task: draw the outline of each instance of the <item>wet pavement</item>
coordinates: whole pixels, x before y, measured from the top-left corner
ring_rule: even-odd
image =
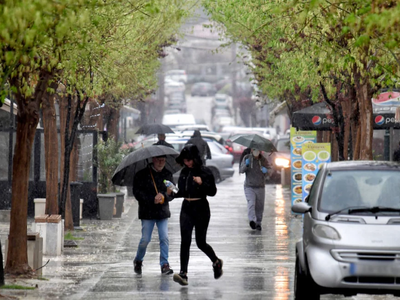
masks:
[[[43,256],[43,263],[49,262],[43,269],[43,280],[31,279],[6,280],[6,284],[15,284],[38,287],[33,290],[0,290],[2,296],[13,296],[17,299],[190,299],[250,299],[293,300],[294,246],[301,233],[301,217],[296,217],[291,212],[290,190],[279,185],[266,185],[266,198],[264,218],[262,231],[254,231],[248,225],[246,203],[243,190],[244,175],[239,175],[235,164],[235,176],[218,184],[217,196],[209,198],[212,216],[209,227],[207,241],[224,262],[224,275],[218,280],[214,279],[211,263],[206,255],[198,249],[193,238],[191,249],[188,276],[190,285],[183,287],[173,281],[171,276],[162,276],[160,271],[158,235],[155,229],[144,260],[143,274],[140,278],[134,274],[132,264],[140,237],[140,221],[137,217],[137,201],[132,197],[125,198],[125,210],[122,217],[107,221],[85,219],[81,221],[82,231],[74,231],[73,235],[84,239],[76,241],[78,248],[64,248],[64,254],[57,257]],[[179,215],[182,199],[175,199],[170,206],[172,215],[169,221],[170,265],[175,272],[179,272],[179,250],[180,246]],[[0,222],[0,235],[4,254],[4,244],[8,231],[8,224]],[[392,296],[376,296],[360,295],[349,299],[396,299]],[[320,299],[345,299],[340,296],[324,295]]]

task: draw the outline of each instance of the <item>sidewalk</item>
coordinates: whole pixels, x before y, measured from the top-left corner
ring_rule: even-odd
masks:
[[[5,279],[6,285],[16,284],[24,286],[37,287],[35,290],[0,290],[0,295],[7,296],[15,296],[19,299],[71,299],[72,294],[79,294],[89,288],[96,282],[96,278],[100,277],[111,264],[119,263],[121,259],[118,254],[120,245],[124,238],[128,229],[133,225],[140,225],[137,216],[137,201],[132,197],[125,197],[124,206],[124,212],[121,218],[113,218],[112,220],[82,219],[80,224],[83,231],[76,231],[72,232],[73,237],[84,238],[81,240],[76,240],[78,247],[70,248],[65,246],[63,255],[59,256],[43,256],[43,264],[49,263],[42,270],[42,274],[43,280],[33,279]],[[0,222],[0,236],[2,245],[3,257],[4,259],[4,250],[5,241],[9,232],[9,223]],[[28,219],[28,230],[30,232],[33,219]]]
[[[279,185],[267,185],[263,231],[252,231],[248,225],[246,203],[243,190],[244,175],[238,175],[236,167],[234,176],[217,185],[218,191],[216,197],[210,197],[211,219],[209,227],[207,241],[224,262],[224,275],[218,280],[214,280],[211,262],[196,246],[195,240],[192,241],[189,269],[189,286],[183,287],[173,281],[171,276],[162,276],[160,271],[158,235],[155,229],[145,257],[142,277],[137,277],[133,271],[132,263],[140,237],[140,222],[137,218],[137,202],[133,197],[125,198],[125,211],[120,219],[115,218],[109,221],[81,219],[81,226],[85,231],[74,231],[73,236],[85,238],[77,241],[78,248],[64,248],[64,255],[57,257],[43,257],[43,263],[49,262],[43,269],[44,280],[6,280],[6,284],[17,284],[27,286],[38,287],[33,290],[0,290],[0,295],[13,296],[17,299],[170,299],[274,299],[287,300],[292,299],[293,293],[294,245],[301,233],[301,218],[294,217],[290,210],[291,205],[289,189],[284,189]],[[179,216],[182,199],[176,199],[170,203],[171,215],[169,222],[170,255],[169,262],[175,273],[179,272],[179,251],[180,247]],[[8,233],[8,224],[0,223],[0,234],[4,252],[4,240]]]

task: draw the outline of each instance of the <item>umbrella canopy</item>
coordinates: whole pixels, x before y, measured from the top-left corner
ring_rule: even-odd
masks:
[[[112,181],[114,185],[125,186],[132,186],[134,177],[137,172],[147,167],[149,163],[151,163],[153,157],[165,155],[166,157],[166,163],[165,168],[169,170],[173,174],[180,170],[183,167],[175,162],[175,158],[179,155],[179,152],[172,148],[164,146],[158,145],[152,145],[147,147],[141,148],[131,153],[124,158],[113,174]]]
[[[292,120],[292,126],[298,128],[302,130],[330,130],[334,125],[333,116],[331,111],[324,102],[320,102],[313,105],[300,110],[293,113]]]
[[[239,144],[240,144],[249,148],[253,148],[267,152],[272,152],[277,151],[275,147],[271,141],[257,134],[245,134],[239,136],[232,140],[232,142]]]
[[[147,124],[142,126],[141,126],[136,133],[137,134],[149,135],[150,134],[157,134],[174,133],[174,132],[169,126],[161,124]]]
[[[300,110],[293,113],[292,120],[292,126],[300,130],[315,130],[319,131],[330,130],[334,127],[333,115],[331,111],[325,103],[321,102]],[[388,129],[392,127],[397,129],[400,128],[400,122],[396,121],[395,115],[396,111],[399,106],[393,104],[393,101],[388,105],[378,97],[379,103],[373,102],[373,129]],[[388,99],[387,102],[394,99]]]

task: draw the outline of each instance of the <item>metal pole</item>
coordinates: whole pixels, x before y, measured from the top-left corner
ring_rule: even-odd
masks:
[[[389,161],[390,159],[390,130],[388,129],[385,130],[384,139],[384,159],[385,161]]]

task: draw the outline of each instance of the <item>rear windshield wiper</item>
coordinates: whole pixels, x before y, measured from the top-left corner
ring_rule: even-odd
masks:
[[[350,207],[342,209],[338,211],[328,214],[325,218],[326,221],[330,220],[330,218],[334,215],[339,214],[343,212],[347,211],[348,214],[352,214],[364,212],[378,213],[379,212],[399,212],[400,214],[400,209],[394,208],[384,207],[376,206],[374,207],[364,207],[354,208]]]

